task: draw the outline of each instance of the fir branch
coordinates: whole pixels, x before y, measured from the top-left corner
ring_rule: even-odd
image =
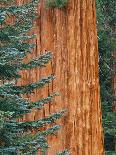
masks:
[[[68,150],[66,150],[60,153],[55,154],[57,155],[70,155],[70,151]]]
[[[4,112],[8,112],[7,111],[14,113],[12,114],[12,118],[22,117],[23,115],[32,111],[32,107],[31,109],[28,101],[24,99],[19,96],[15,95],[5,94],[3,95],[3,99],[0,100],[0,109],[4,111]]]
[[[52,101],[55,96],[59,96],[59,94],[58,93],[54,93],[45,98],[41,99],[40,100],[36,102],[32,102],[30,106],[30,107],[34,107],[40,109],[46,104]]]
[[[54,122],[65,114],[66,110],[62,110],[61,112],[55,113],[45,118],[43,118],[37,121],[24,122],[20,122],[18,123],[20,127],[28,130],[31,129],[37,129],[44,126],[44,125],[54,123]]]
[[[51,81],[55,79],[55,76],[51,75],[52,76],[49,76],[45,78],[43,78],[39,81],[35,83],[30,84],[23,86],[13,86],[13,90],[12,88],[13,93],[19,94],[23,94],[32,93],[34,89],[41,88],[44,86],[46,85],[44,84],[49,84]]]
[[[46,152],[49,147],[48,145],[45,137],[49,135],[53,134],[60,129],[60,126],[56,125],[52,127],[47,129],[44,131],[37,133],[33,135],[27,135],[23,137],[18,138],[15,142],[15,143],[17,146],[20,145],[22,146],[21,151],[24,153],[28,153],[32,151],[33,150],[37,152],[38,149],[40,152],[44,151]]]
[[[58,131],[61,127],[62,126],[56,125],[40,133],[39,135],[46,136],[54,134],[54,132]]]
[[[0,86],[0,90],[1,94],[16,94],[14,95],[25,94],[32,93],[33,90],[38,88],[42,88],[42,87],[46,85],[44,84],[49,84],[51,81],[55,79],[55,76],[52,75],[45,78],[43,78],[39,81],[31,84],[28,84],[24,86],[16,86],[12,84],[6,84],[1,87]]]
[[[52,55],[51,52],[46,52],[48,53],[45,53],[38,58],[36,58],[32,60],[26,64],[23,63],[21,66],[21,69],[31,69],[35,67],[45,67],[46,64],[52,59]]]

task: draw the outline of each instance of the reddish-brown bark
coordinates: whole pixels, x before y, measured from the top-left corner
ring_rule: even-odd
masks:
[[[53,155],[57,152],[66,148],[69,148],[71,151],[71,155],[104,155],[103,142],[103,138],[101,116],[100,95],[99,90],[98,67],[98,53],[97,40],[96,23],[95,0],[69,0],[67,8],[57,9],[45,9],[44,0],[41,0],[39,8],[38,7],[39,15],[37,21],[37,26],[36,31],[38,35],[36,42],[37,46],[35,52],[34,50],[33,56],[39,55],[41,53],[45,50],[49,50],[53,52],[53,60],[45,69],[37,70],[33,70],[27,73],[23,72],[23,78],[21,82],[23,84],[34,81],[38,80],[42,77],[51,74],[51,73],[56,75],[56,80],[41,90],[36,90],[34,95],[30,97],[33,101],[43,96],[47,96],[50,92],[55,91],[60,91],[61,95],[55,99],[52,105],[46,106],[42,112],[35,112],[24,119],[36,119],[41,116],[45,116],[49,114],[60,110],[63,108],[68,108],[68,114],[58,122],[63,126],[57,135],[49,138],[49,142],[52,147],[49,150],[48,154]]]

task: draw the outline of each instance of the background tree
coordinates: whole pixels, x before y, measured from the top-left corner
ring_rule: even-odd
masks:
[[[30,70],[37,67],[43,68],[51,60],[52,56],[51,52],[46,52],[38,57],[33,58],[28,61],[23,61],[27,56],[36,46],[31,42],[35,37],[32,30],[36,16],[37,10],[38,0],[32,0],[22,5],[17,5],[16,1],[10,0],[0,0],[0,60],[0,120],[0,155],[17,155],[21,154],[28,155],[34,155],[39,151],[41,155],[45,155],[48,148],[49,147],[47,141],[47,136],[52,134],[58,130],[59,130],[60,126],[55,124],[51,127],[46,128],[45,125],[53,123],[62,116],[65,112],[65,110],[52,114],[44,118],[39,119],[34,121],[32,120],[27,121],[23,119],[25,115],[30,113],[34,110],[43,108],[44,105],[49,103],[54,97],[58,95],[57,93],[51,93],[48,97],[42,98],[34,102],[30,102],[25,98],[28,93],[32,95],[35,89],[41,88],[56,78],[52,75],[46,77],[42,77],[38,82],[31,83],[24,85],[16,85],[16,80],[21,79],[20,71]],[[63,152],[58,155],[70,154],[66,151]]]
[[[115,123],[116,113],[115,109],[116,107],[115,95],[115,91],[114,87],[116,83],[114,82],[116,78],[115,70],[116,70],[115,65],[116,67],[115,48],[114,50],[115,40],[115,1],[113,0],[112,1],[108,0],[101,0],[103,1],[97,0],[97,12],[98,28],[99,54],[100,62],[99,60],[100,76],[101,96],[103,116],[103,123],[105,135],[105,145],[106,153],[110,155],[112,154],[114,155],[115,153],[115,137],[114,139],[116,132],[116,121]],[[112,112],[115,111],[114,113]]]

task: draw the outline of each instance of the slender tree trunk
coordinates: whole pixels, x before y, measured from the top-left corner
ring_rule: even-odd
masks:
[[[116,64],[116,54],[113,54],[112,59],[112,69],[114,73],[113,72],[112,79],[112,83],[113,95],[113,99],[112,108],[113,112],[116,112],[116,76],[115,72]]]
[[[112,50],[113,48],[112,54],[113,52],[112,57],[112,68],[113,72],[112,77],[112,83],[113,97],[112,110],[115,114],[116,110],[116,72],[115,74],[116,66],[116,54],[115,53],[116,49],[115,44],[111,45],[113,46]],[[112,32],[111,36],[113,37],[111,38],[113,42],[114,40],[115,42],[116,38],[112,35],[115,34],[116,30],[116,29],[114,24],[112,27],[111,25]],[[116,152],[116,135],[114,135],[114,138],[115,148],[114,148]]]
[[[112,78],[113,86],[112,84],[113,88],[112,86],[113,90],[113,100],[112,109],[115,114],[116,110],[116,74],[114,74]],[[115,147],[115,152],[116,150],[116,134],[114,137]],[[114,61],[116,61],[115,59]],[[114,65],[115,65],[115,64],[114,63]],[[114,121],[114,120],[113,119],[113,121]]]
[[[114,73],[113,72],[112,79],[112,83],[113,97],[112,110],[115,114],[116,110],[116,76],[115,72],[116,64],[116,54],[113,54],[112,59],[112,69]],[[116,134],[114,137],[115,149],[116,152]],[[114,50],[115,52],[115,47]],[[113,121],[114,121],[114,120],[113,119]]]
[[[36,96],[36,100],[42,96],[47,96],[50,92],[55,91],[59,91],[62,95],[54,100],[52,105],[46,106],[41,114],[37,112],[26,118],[31,117],[35,119],[43,115],[47,116],[50,113],[58,111],[63,108],[68,108],[68,113],[59,123],[63,126],[59,133],[55,136],[49,138],[50,143],[51,147],[47,155],[53,155],[60,150],[67,148],[71,150],[71,155],[104,155],[103,142],[103,137],[101,117],[100,94],[99,88],[98,63],[98,49],[97,40],[96,23],[95,0],[69,0],[67,8],[57,9],[45,9],[44,0],[40,0],[40,5],[38,10],[40,15],[37,20],[37,27],[36,31],[38,35],[36,42],[37,46],[34,55],[38,55],[45,50],[49,50],[53,52],[53,61],[45,69],[39,70],[34,70],[27,73],[28,74],[23,73],[23,84],[28,81],[35,81],[39,79],[43,76],[49,75],[51,73],[56,75],[56,80],[40,91],[41,90],[36,91],[32,98],[32,101]]]
[[[115,43],[113,43],[112,46],[112,68],[113,72],[112,77],[112,85],[113,95],[113,99],[112,108],[113,112],[116,112],[116,72],[115,74],[116,66],[116,56],[115,52],[116,50]],[[111,29],[111,41],[114,42],[115,42],[116,38],[114,35],[116,31],[115,23],[114,25],[110,25]]]

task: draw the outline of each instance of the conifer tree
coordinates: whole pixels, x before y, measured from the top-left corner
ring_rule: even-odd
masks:
[[[30,102],[23,97],[22,96],[26,94],[32,93],[35,88],[41,88],[45,85],[51,82],[55,78],[53,74],[47,77],[44,77],[37,82],[29,84],[22,86],[17,86],[15,82],[17,79],[22,78],[18,71],[25,70],[29,70],[38,67],[44,67],[51,60],[52,56],[51,52],[47,52],[43,54],[38,57],[31,60],[27,63],[24,63],[23,59],[33,50],[35,44],[30,44],[29,41],[33,39],[36,35],[28,35],[33,26],[36,16],[36,9],[38,4],[38,0],[32,0],[29,2],[22,5],[17,5],[15,0],[0,0],[0,60],[0,155],[18,155],[22,154],[27,155],[33,155],[38,153],[36,152],[40,152],[40,154],[45,155],[47,150],[49,147],[47,141],[47,136],[52,134],[57,131],[61,127],[59,125],[55,125],[50,128],[46,128],[45,130],[42,130],[46,124],[50,124],[61,117],[65,112],[65,110],[53,114],[45,118],[40,119],[36,121],[17,121],[28,113],[32,112],[33,108],[41,109],[44,105],[51,101],[58,93],[54,93],[47,97],[43,98],[36,102]],[[58,154],[59,155],[69,155],[68,150]],[[9,22],[9,18],[11,22]],[[36,131],[37,132],[31,132]]]

